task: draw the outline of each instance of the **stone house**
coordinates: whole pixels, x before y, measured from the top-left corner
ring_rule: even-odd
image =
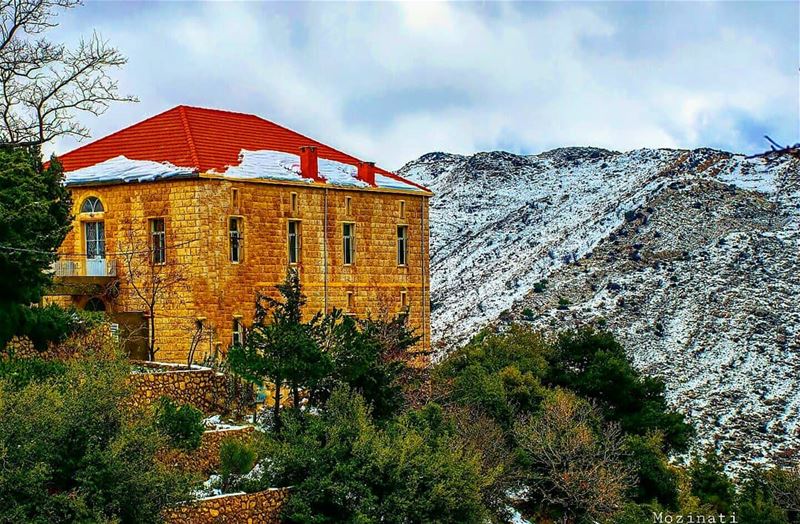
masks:
[[[254,115],[185,106],[179,106],[60,156],[74,204],[74,225],[58,252],[60,257],[54,268],[56,281],[48,301],[108,312],[132,341],[137,330],[155,339],[157,361],[182,362],[195,339],[197,357],[225,349],[242,338],[243,330],[252,320],[256,290],[274,293],[274,286],[283,280],[289,268],[297,268],[307,298],[307,315],[338,308],[352,315],[393,315],[407,308],[411,324],[421,336],[420,351],[430,347],[428,190],[418,184]],[[147,327],[152,304],[153,335]],[[202,321],[204,331],[198,335],[198,320]]]

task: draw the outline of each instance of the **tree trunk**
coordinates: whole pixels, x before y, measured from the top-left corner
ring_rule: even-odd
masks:
[[[299,388],[296,382],[292,385],[293,397],[293,406],[295,410],[295,411],[299,411],[300,405],[300,399]]]
[[[148,320],[148,356],[150,361],[155,361],[155,321],[154,314],[151,310],[150,317]]]
[[[274,428],[276,433],[279,433],[281,428],[280,417],[280,410],[281,388],[281,381],[279,377],[275,377],[275,388],[274,411]]]

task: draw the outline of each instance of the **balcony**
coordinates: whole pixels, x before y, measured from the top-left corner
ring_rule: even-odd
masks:
[[[90,258],[74,256],[59,257],[61,258],[52,264],[51,268],[55,277],[116,277],[116,260],[104,258]]]
[[[116,279],[117,273],[116,260],[104,258],[87,258],[83,256],[62,256],[51,265],[53,277],[53,282],[48,292],[49,295],[70,295],[97,296],[104,293],[109,283]]]

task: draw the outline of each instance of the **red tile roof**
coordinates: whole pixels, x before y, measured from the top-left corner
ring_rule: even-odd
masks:
[[[121,155],[136,160],[166,161],[181,167],[195,167],[201,172],[213,170],[223,172],[227,166],[239,164],[239,154],[241,150],[270,150],[298,154],[300,146],[317,146],[318,157],[358,166],[359,159],[255,115],[180,105],[69,152],[58,157],[66,173],[90,166]],[[426,189],[421,186],[381,168],[376,168],[377,173]]]

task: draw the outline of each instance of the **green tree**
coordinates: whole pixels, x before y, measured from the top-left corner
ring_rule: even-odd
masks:
[[[0,350],[15,335],[20,333],[25,326],[63,324],[67,322],[63,313],[57,320],[54,309],[29,308],[29,304],[40,301],[50,281],[47,271],[56,257],[56,251],[70,229],[71,198],[62,183],[62,169],[54,159],[47,168],[41,164],[39,148],[19,148],[5,147],[0,149],[0,275],[4,275],[0,280]],[[61,331],[54,333],[48,332],[48,336],[56,338],[61,336]],[[27,329],[33,334],[37,330]]]
[[[375,419],[387,419],[399,412],[404,402],[400,380],[407,372],[408,350],[419,339],[407,325],[407,315],[402,314],[387,320],[368,318],[359,320],[335,310],[321,319],[316,330],[316,335],[320,345],[331,358],[332,370],[323,382],[315,400],[322,403],[338,385],[345,385],[362,396],[370,406]]]
[[[689,467],[689,473],[691,481],[691,491],[702,503],[716,512],[724,514],[730,513],[734,506],[735,490],[733,483],[726,474],[722,463],[714,451],[709,451],[702,457],[694,457]]]
[[[122,360],[87,358],[68,362],[66,372],[41,381],[35,380],[20,389],[0,378],[0,501],[0,522],[120,522],[124,523],[161,522],[160,512],[167,505],[182,500],[188,495],[189,479],[182,473],[168,469],[156,460],[156,452],[166,444],[163,436],[155,429],[152,419],[143,413],[129,413],[124,406],[129,393],[127,383],[128,365]]]
[[[483,522],[487,513],[481,499],[481,490],[487,481],[481,474],[479,457],[458,444],[440,409],[434,406],[401,417],[384,429],[378,428],[371,419],[369,408],[361,396],[345,388],[335,390],[320,416],[302,415],[289,418],[279,440],[274,440],[268,453],[271,459],[263,482],[268,485],[293,485],[292,494],[282,516],[287,522]]]
[[[626,461],[636,474],[638,481],[632,490],[632,497],[634,501],[641,503],[648,503],[656,501],[668,509],[674,510],[678,509],[678,477],[668,463],[668,458],[664,452],[663,434],[657,432],[646,435],[628,435],[625,441],[625,447],[627,454]]]
[[[314,327],[319,321],[318,316],[305,324],[302,319],[302,310],[307,298],[303,295],[297,271],[290,268],[284,282],[276,286],[281,296],[281,301],[260,293],[256,297],[254,323],[248,331],[245,345],[232,347],[227,355],[232,370],[254,383],[263,384],[265,380],[272,383],[275,390],[273,410],[275,430],[280,432],[281,424],[280,412],[281,398],[281,389],[285,383],[292,389],[294,410],[299,410],[301,388],[315,388],[320,380],[329,373],[331,366],[329,357],[322,349],[313,335]]]
[[[768,468],[756,467],[747,473],[741,481],[739,491],[736,498],[736,511],[738,520],[743,524],[795,524],[800,522],[800,471],[796,469]]]
[[[569,389],[582,397],[592,399],[597,402],[604,416],[609,420],[618,422],[626,433],[644,435],[653,431],[662,431],[667,449],[683,450],[687,448],[693,433],[692,427],[685,422],[682,415],[668,408],[665,399],[663,382],[655,378],[644,376],[633,367],[624,349],[610,333],[600,332],[588,328],[576,331],[568,331],[560,334],[549,357],[549,366],[546,380],[548,384]]]
[[[513,324],[507,331],[500,333],[489,330],[482,331],[463,348],[452,353],[433,370],[432,378],[435,395],[462,405],[478,407],[506,427],[510,427],[518,413],[530,413],[536,410],[545,394],[541,381],[547,370],[547,356],[551,350],[545,339],[525,325]]]

